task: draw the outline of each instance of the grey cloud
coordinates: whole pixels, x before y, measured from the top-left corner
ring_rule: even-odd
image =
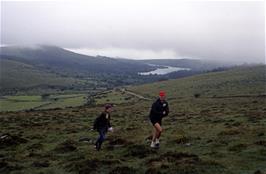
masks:
[[[230,2],[226,1],[210,2],[212,1],[187,2],[165,1],[161,0],[155,1],[150,0],[142,1],[127,1],[117,0],[107,1],[101,0],[99,1],[68,1],[64,2],[60,1],[49,1],[33,2],[29,1],[15,2],[9,2],[1,1],[1,44],[15,44],[19,45],[32,44],[50,44],[73,49],[110,50],[110,48],[123,50],[118,57],[126,56],[130,57],[134,49],[134,55],[141,55],[149,57],[147,53],[151,52],[150,56],[168,49],[169,57],[178,56],[175,58],[187,57],[220,60],[232,60],[240,62],[265,62],[265,20],[264,16],[265,10],[265,5],[263,1],[246,2],[242,1]],[[162,58],[168,58],[166,54],[161,54]],[[109,51],[103,51],[106,55]],[[119,54],[118,50],[113,53]],[[160,59],[160,55],[155,57]]]

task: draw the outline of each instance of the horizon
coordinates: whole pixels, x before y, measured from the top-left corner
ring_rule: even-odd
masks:
[[[34,44],[29,45],[0,45],[0,48],[5,47],[9,47],[27,49],[42,49],[42,47],[53,47],[63,49],[70,52],[86,56],[94,57],[95,58],[100,57],[104,57],[114,59],[136,60],[140,60],[138,61],[145,60],[198,60],[206,62],[221,63],[221,64],[234,65],[238,65],[236,66],[243,65],[247,65],[245,64],[252,65],[258,65],[262,64],[265,65],[266,63],[266,62],[251,62],[237,61],[219,60],[208,59],[194,58],[185,57],[173,58],[142,58],[144,59],[138,58],[133,58],[123,57],[113,56],[94,54],[87,54],[81,51],[78,51],[54,45],[40,44]]]

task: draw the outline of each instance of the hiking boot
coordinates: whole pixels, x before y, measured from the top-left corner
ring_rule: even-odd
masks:
[[[99,143],[96,143],[95,146],[95,150],[99,151],[101,148]]]
[[[152,141],[150,146],[151,148],[155,148],[156,146],[155,142]]]
[[[159,143],[159,139],[155,139],[157,140],[155,142],[156,146],[158,146],[160,142]]]

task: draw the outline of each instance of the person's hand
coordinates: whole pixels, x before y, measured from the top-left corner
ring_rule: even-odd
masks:
[[[113,128],[111,127],[107,129],[109,130],[107,131],[113,132]]]
[[[166,111],[163,111],[163,115],[166,115]]]

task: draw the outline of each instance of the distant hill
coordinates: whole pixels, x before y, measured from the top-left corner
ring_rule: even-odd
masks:
[[[58,73],[66,74],[70,76],[81,75],[91,75],[91,73],[124,74],[134,74],[138,72],[150,70],[155,69],[151,66],[135,61],[131,60],[124,60],[98,56],[96,57],[83,55],[79,54],[63,49],[59,47],[51,46],[40,46],[38,47],[1,47],[1,57],[6,59],[8,55],[10,59],[33,65],[47,70],[54,71]]]
[[[32,91],[32,89],[37,88],[45,91],[78,90],[89,90],[101,88],[109,89],[117,86],[148,83],[161,80],[172,79],[189,76],[201,73],[225,65],[204,62],[197,60],[184,59],[178,60],[145,60],[141,61],[126,59],[118,59],[100,56],[96,56],[96,57],[78,54],[59,47],[43,45],[41,46],[28,47],[14,46],[1,47],[0,57],[1,69],[0,94],[13,94],[17,91]],[[148,72],[156,69],[157,67],[151,66],[150,64],[175,66],[180,67],[186,67],[191,69],[191,71],[185,71],[175,72],[165,75],[142,76],[137,73],[142,72]]]
[[[9,47],[1,47],[0,59],[1,69],[0,93],[13,93],[16,91],[30,91],[34,88],[41,88],[45,90],[64,90],[68,89],[81,90],[90,90],[94,88],[111,88],[115,86],[127,84],[144,83],[148,77],[139,78],[138,72],[154,70],[155,68],[143,63],[131,60],[123,60],[99,56],[95,57],[77,54],[58,47],[52,46],[22,47],[11,46]]]
[[[178,79],[159,82],[138,86],[131,87],[129,90],[136,92],[148,97],[157,97],[158,90],[163,90],[167,91],[168,98],[174,98],[178,101],[178,97],[194,97],[194,95],[197,95],[205,97],[223,97],[227,96],[250,95],[259,95],[266,94],[266,65],[260,65],[258,66],[244,66],[236,67],[232,69],[226,71],[220,72],[214,72]]]
[[[45,72],[40,70],[34,66],[13,60],[6,59],[2,59],[0,60],[1,66],[1,71],[0,69],[1,77],[0,89],[2,92],[15,91],[19,91],[23,89],[41,88],[45,88],[45,89],[49,88],[66,89],[70,89],[81,84],[85,84],[85,81],[69,77],[63,77],[54,73]]]

